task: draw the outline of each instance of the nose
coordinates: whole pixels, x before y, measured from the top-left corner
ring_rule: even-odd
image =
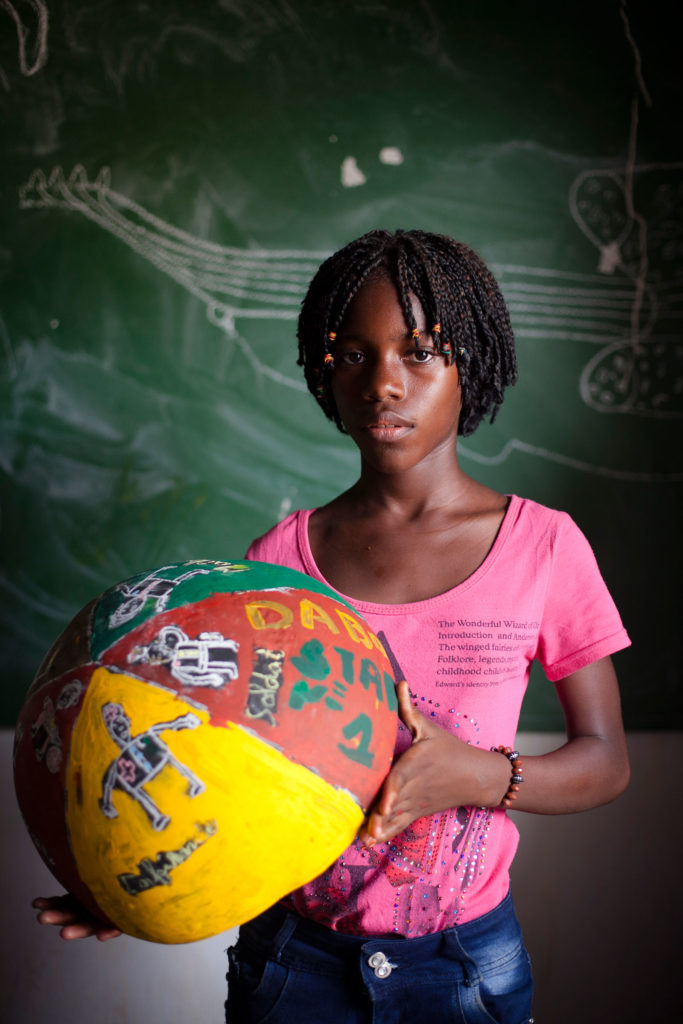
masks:
[[[403,377],[403,365],[401,360],[393,355],[388,354],[368,361],[367,366],[366,378],[364,384],[364,396],[371,401],[383,401],[389,398],[396,400],[402,399],[405,394],[405,385]]]

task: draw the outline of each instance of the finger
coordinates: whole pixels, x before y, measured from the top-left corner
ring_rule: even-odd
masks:
[[[394,789],[383,795],[379,804],[371,810],[359,834],[360,838],[368,845],[373,845],[379,841],[386,841],[390,834],[395,835],[410,823],[412,819],[407,808],[398,807],[401,790],[400,784],[397,784]],[[396,821],[405,822],[397,828]]]
[[[105,924],[93,917],[76,901],[69,895],[49,898],[37,897],[32,902],[32,906],[40,911],[36,920],[42,925],[59,927],[61,937],[67,940],[85,938],[95,935],[100,941],[106,941],[122,934],[120,930]]]
[[[94,936],[99,941],[104,942],[121,935],[121,931],[112,927],[107,927],[94,920],[90,922],[82,921],[76,923],[68,924],[61,928],[60,935],[63,939],[68,940],[82,939]]]
[[[60,895],[51,897],[37,897],[32,900],[32,906],[37,909],[44,909],[62,911],[79,915],[82,917],[88,914],[80,902],[68,892]]]
[[[403,680],[398,683],[397,688],[398,710],[399,716],[404,725],[408,728],[414,738],[416,738],[422,722],[424,718],[416,708],[412,704],[409,687],[406,681]]]
[[[122,935],[121,931],[113,927],[108,927],[93,920],[87,920],[74,914],[52,910],[47,910],[38,915],[38,920],[40,924],[59,926],[60,930],[59,935],[66,940],[73,940],[86,938],[94,936],[100,941],[105,941]]]
[[[389,819],[384,819],[376,825],[376,842],[386,843],[390,841],[406,829],[413,819],[408,814],[402,814]]]
[[[378,840],[381,829],[379,825],[383,817],[383,813],[380,811],[379,806],[383,797],[383,789],[376,805],[370,810],[358,833],[358,838],[368,847],[374,846]]]
[[[83,914],[78,914],[72,911],[60,909],[52,907],[48,907],[47,909],[43,910],[37,915],[37,919],[40,924],[51,925],[67,925],[79,923],[83,921]]]
[[[390,778],[395,769],[393,769],[385,780],[379,795],[369,812],[358,834],[360,839],[368,846],[373,846],[381,837],[384,819],[390,811],[391,805],[391,799]]]
[[[407,780],[404,761],[406,754],[405,752],[392,766],[382,785],[380,792],[372,808],[372,812],[384,817],[392,814],[397,800]]]
[[[388,831],[388,819],[374,810],[369,816],[359,832],[359,838],[366,846],[371,848],[379,842],[384,842]]]
[[[358,833],[358,838],[367,848],[371,848],[375,846],[378,840],[370,830],[371,826],[371,820],[369,817],[361,827]]]
[[[66,905],[74,906],[74,900],[66,894],[58,896],[50,897],[37,897],[32,900],[32,906],[39,909],[51,907],[52,908],[62,907]]]
[[[415,817],[408,812],[400,812],[390,817],[373,812],[369,817],[359,833],[359,838],[370,849],[378,843],[385,843],[391,840],[411,824]]]
[[[93,925],[83,922],[77,923],[65,924],[60,930],[60,936],[67,941],[92,937],[95,933],[95,929]]]

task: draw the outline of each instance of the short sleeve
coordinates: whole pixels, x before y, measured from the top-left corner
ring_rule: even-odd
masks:
[[[249,560],[267,562],[292,568],[302,572],[307,572],[300,553],[297,536],[299,518],[303,514],[298,511],[289,514],[286,518],[260,537],[253,540],[249,546],[245,557]]]
[[[593,552],[586,538],[569,516],[563,513],[559,515],[558,525],[551,542],[551,558],[538,646],[538,657],[549,679],[554,682],[600,659],[630,645],[630,641],[614,602],[602,577]]]

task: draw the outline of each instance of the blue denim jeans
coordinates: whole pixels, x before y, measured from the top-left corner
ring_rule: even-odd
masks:
[[[532,983],[530,965],[510,894],[497,908],[475,920],[432,935],[408,939],[392,935],[370,938],[344,935],[308,921],[278,905],[241,927],[237,944],[229,950],[227,1024],[406,1024],[525,1024],[531,1021]]]

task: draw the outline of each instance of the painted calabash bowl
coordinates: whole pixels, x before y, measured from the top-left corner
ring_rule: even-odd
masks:
[[[391,764],[397,728],[395,681],[385,648],[354,609],[329,588],[296,571],[262,562],[188,561],[140,574],[107,589],[76,616],[47,654],[29,690],[18,720],[15,744],[15,786],[20,808],[35,846],[57,879],[93,912],[130,935],[156,942],[179,943],[201,939],[245,922],[326,869],[352,841]]]

